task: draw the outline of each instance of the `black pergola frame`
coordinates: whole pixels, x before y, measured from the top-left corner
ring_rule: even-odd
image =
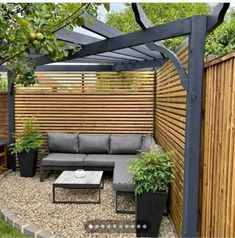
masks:
[[[204,53],[206,34],[222,23],[226,12],[229,7],[229,3],[224,3],[218,4],[209,15],[197,15],[187,18],[158,26],[151,26],[141,7],[133,2],[132,6],[137,22],[143,30],[125,34],[92,17],[94,25],[90,25],[86,20],[83,27],[106,38],[104,40],[74,32],[70,35],[64,28],[57,32],[57,38],[69,43],[78,43],[82,45],[81,51],[74,54],[70,51],[68,56],[60,61],[72,61],[78,59],[79,61],[95,63],[99,62],[107,64],[97,65],[44,65],[53,62],[45,55],[34,58],[37,66],[36,71],[117,71],[134,70],[144,68],[151,68],[155,70],[160,67],[169,59],[173,62],[180,76],[181,84],[187,92],[186,123],[184,166],[184,184],[182,237],[198,237],[199,192],[200,152],[202,102]],[[181,63],[175,54],[167,49],[160,41],[166,39],[180,36],[189,35],[184,44],[189,43],[189,55],[188,72],[185,72]],[[9,143],[13,142],[12,134],[15,132],[14,103],[14,98],[13,73],[8,71],[9,138]],[[101,61],[100,55],[109,52],[113,52],[118,55],[115,59],[113,54],[104,57],[107,61]],[[15,169],[15,157],[11,155],[9,161],[9,168]],[[0,67],[0,70],[6,70],[6,67]],[[123,49],[129,48],[127,54]],[[132,59],[136,56],[136,60]]]

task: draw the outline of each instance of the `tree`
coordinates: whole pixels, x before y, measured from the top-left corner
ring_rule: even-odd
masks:
[[[29,59],[29,54],[46,54],[54,61],[59,60],[68,54],[68,48],[64,42],[58,40],[55,33],[60,29],[64,27],[72,31],[74,27],[81,26],[84,21],[82,14],[86,11],[95,16],[97,15],[97,9],[100,4],[98,3],[64,3],[60,4],[52,3],[8,3],[6,4],[0,4],[0,23],[1,27],[0,36],[0,65],[6,64],[8,69],[13,72],[16,82],[26,86],[34,84],[36,79],[34,74],[35,64],[33,59]],[[79,47],[75,45],[70,47],[70,50],[78,51]],[[109,5],[104,3],[105,8],[109,10]]]
[[[210,6],[205,3],[142,3],[141,6],[150,21],[153,25],[159,25],[191,16],[197,14],[207,14],[210,10]],[[127,5],[123,12],[115,12],[109,13],[106,20],[107,24],[108,24],[121,31],[126,32],[131,32],[141,30],[135,20],[133,11],[130,4]],[[178,47],[185,37],[179,37],[163,41],[166,46],[170,49],[174,51]]]
[[[141,5],[146,14],[149,19],[154,25],[158,25],[173,21],[194,15],[199,14],[208,14],[211,8],[208,4],[204,3],[142,3]],[[206,49],[205,55],[207,56],[211,55],[215,56],[219,56],[227,53],[234,49],[235,49],[235,15],[234,11],[231,11],[226,18],[224,23],[223,23],[215,30],[207,36]],[[141,29],[135,21],[134,15],[130,5],[128,5],[123,12],[113,12],[108,15],[106,20],[107,24],[108,24],[121,31],[126,32],[132,32]],[[163,41],[166,46],[167,47],[172,50],[175,51],[185,37],[179,37]]]
[[[230,52],[235,49],[235,11],[233,10],[228,13],[228,14],[223,23],[207,36],[206,53],[206,57],[215,57],[224,55]]]

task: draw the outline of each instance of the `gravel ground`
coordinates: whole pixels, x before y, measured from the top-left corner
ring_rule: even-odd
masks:
[[[115,214],[115,194],[112,188],[112,179],[106,176],[104,181],[105,183],[104,188],[101,192],[101,204],[52,204],[52,184],[58,175],[59,174],[53,174],[42,183],[39,182],[39,176],[32,178],[23,178],[19,176],[19,173],[15,172],[5,177],[0,183],[1,202],[6,206],[20,219],[26,222],[31,223],[37,226],[41,229],[52,232],[56,234],[65,236],[69,238],[87,237],[99,237],[103,238],[110,237],[129,237],[127,238],[135,237],[133,231],[126,229],[130,232],[123,233],[123,228],[114,233],[112,231],[104,233],[92,232],[87,227],[89,221],[96,221],[100,224],[107,224],[107,220],[112,220],[108,223],[113,225],[115,222],[119,225],[119,223],[132,225],[136,216],[132,215]],[[58,190],[56,194],[62,199],[75,199],[75,195],[86,200],[93,199],[99,194],[91,190],[74,191],[72,190]],[[160,237],[177,237],[169,219],[164,216],[161,226]],[[125,207],[129,207],[133,206],[133,202],[131,198],[123,198],[119,202],[124,204]],[[90,222],[94,225],[98,223]],[[103,231],[101,227],[99,231]]]

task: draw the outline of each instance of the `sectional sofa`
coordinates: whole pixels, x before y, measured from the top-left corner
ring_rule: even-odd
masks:
[[[40,160],[40,181],[43,182],[45,171],[52,170],[75,170],[79,168],[82,168],[86,170],[92,170],[113,171],[113,187],[116,192],[116,200],[119,195],[123,195],[134,192],[134,186],[131,182],[131,175],[128,171],[128,164],[130,160],[138,159],[138,155],[140,151],[145,152],[149,151],[150,148],[155,142],[153,138],[150,134],[145,135],[139,134],[128,134],[124,135],[108,134],[97,135],[91,134],[81,134],[75,133],[71,134],[65,133],[48,133],[48,146],[49,154]],[[119,210],[118,210],[116,202],[116,212],[124,212]],[[127,210],[125,213],[130,213]]]

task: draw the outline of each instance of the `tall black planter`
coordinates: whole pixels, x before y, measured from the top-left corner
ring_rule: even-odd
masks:
[[[137,237],[158,237],[160,227],[162,218],[165,208],[168,194],[165,192],[158,192],[154,193],[146,193],[139,195],[136,196],[136,231]]]
[[[37,161],[38,153],[35,149],[34,151],[26,152],[24,152],[18,153],[19,164],[20,170],[20,176],[23,177],[34,177],[35,173],[36,175],[36,171]]]

